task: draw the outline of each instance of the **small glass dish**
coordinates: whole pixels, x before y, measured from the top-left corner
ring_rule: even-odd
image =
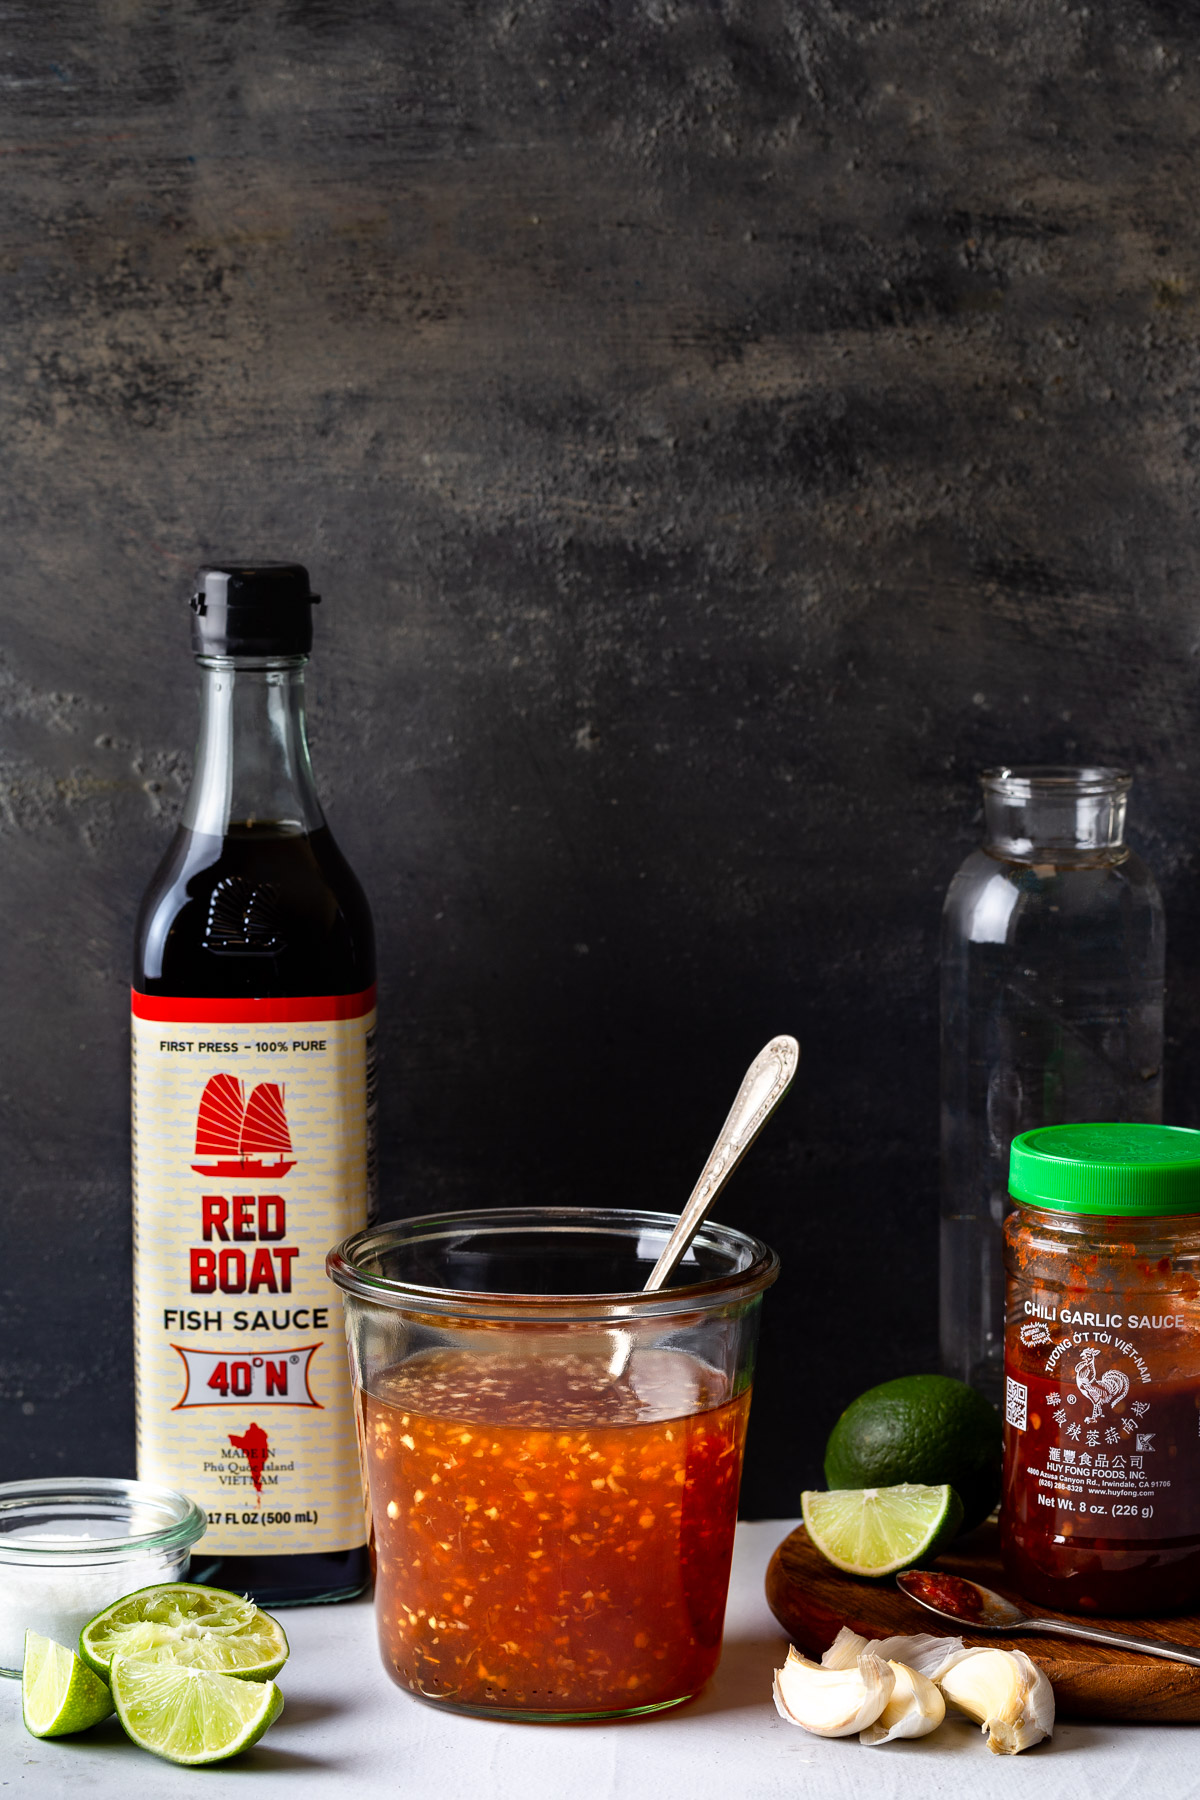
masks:
[[[0,1675],[20,1678],[25,1630],[32,1629],[74,1649],[82,1626],[111,1601],[143,1587],[178,1580],[208,1522],[202,1510],[183,1493],[134,1480],[64,1477],[0,1483]]]

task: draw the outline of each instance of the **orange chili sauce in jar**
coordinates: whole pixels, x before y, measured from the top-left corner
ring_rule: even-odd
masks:
[[[1021,1135],[1012,1149],[1012,1192],[1019,1205],[1006,1221],[1005,1467],[1000,1536],[1006,1571],[1019,1592],[1032,1601],[1066,1611],[1121,1617],[1187,1611],[1200,1597],[1200,1132],[1149,1124],[1049,1126]]]
[[[684,1352],[636,1348],[619,1378],[609,1375],[610,1342],[597,1351],[544,1355],[512,1349],[487,1358],[456,1348],[429,1349],[375,1375],[362,1397],[363,1452],[374,1521],[378,1626],[384,1663],[398,1684],[423,1698],[504,1717],[584,1718],[657,1710],[692,1696],[711,1675],[719,1658],[750,1390],[731,1393],[728,1377]]]

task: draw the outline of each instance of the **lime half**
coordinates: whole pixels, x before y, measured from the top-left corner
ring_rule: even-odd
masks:
[[[27,1731],[39,1738],[67,1735],[89,1729],[111,1714],[115,1707],[108,1685],[70,1649],[29,1629],[25,1636],[22,1676],[22,1711]]]
[[[962,1521],[962,1504],[952,1486],[930,1486],[907,1483],[893,1486],[803,1492],[802,1515],[811,1541],[835,1567],[854,1576],[879,1577],[907,1568],[929,1555],[956,1533]]]
[[[208,1670],[257,1682],[278,1674],[289,1654],[288,1640],[278,1622],[248,1599],[227,1591],[193,1584],[177,1583],[150,1587],[122,1597],[88,1622],[80,1634],[79,1653],[92,1670],[105,1677],[115,1656],[127,1656]]]
[[[130,1738],[140,1746],[175,1764],[198,1765],[225,1760],[255,1744],[283,1709],[283,1696],[274,1681],[248,1681],[212,1671],[138,1656],[122,1655],[115,1657],[111,1669],[112,1693],[119,1719]]]
[[[953,1485],[963,1502],[967,1530],[985,1518],[1000,1496],[1003,1430],[997,1410],[979,1393],[957,1380],[934,1373],[897,1378],[869,1390],[853,1401],[834,1425],[825,1452],[824,1477],[829,1488],[881,1487],[901,1483]]]

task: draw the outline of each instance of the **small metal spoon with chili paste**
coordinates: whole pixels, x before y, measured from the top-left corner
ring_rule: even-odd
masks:
[[[1200,1667],[1200,1654],[1195,1647],[1168,1641],[1124,1634],[1080,1621],[1026,1614],[1014,1603],[986,1586],[962,1577],[934,1571],[909,1570],[896,1575],[896,1583],[907,1596],[926,1609],[974,1632],[1048,1634],[1086,1641]]]

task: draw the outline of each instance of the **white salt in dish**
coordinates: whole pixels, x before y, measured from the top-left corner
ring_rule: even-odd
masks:
[[[123,1595],[157,1583],[178,1580],[207,1524],[205,1515],[195,1503],[177,1491],[135,1481],[104,1478],[61,1478],[0,1483],[0,1675],[20,1677],[26,1629],[32,1629],[74,1649],[82,1626],[101,1609]]]

